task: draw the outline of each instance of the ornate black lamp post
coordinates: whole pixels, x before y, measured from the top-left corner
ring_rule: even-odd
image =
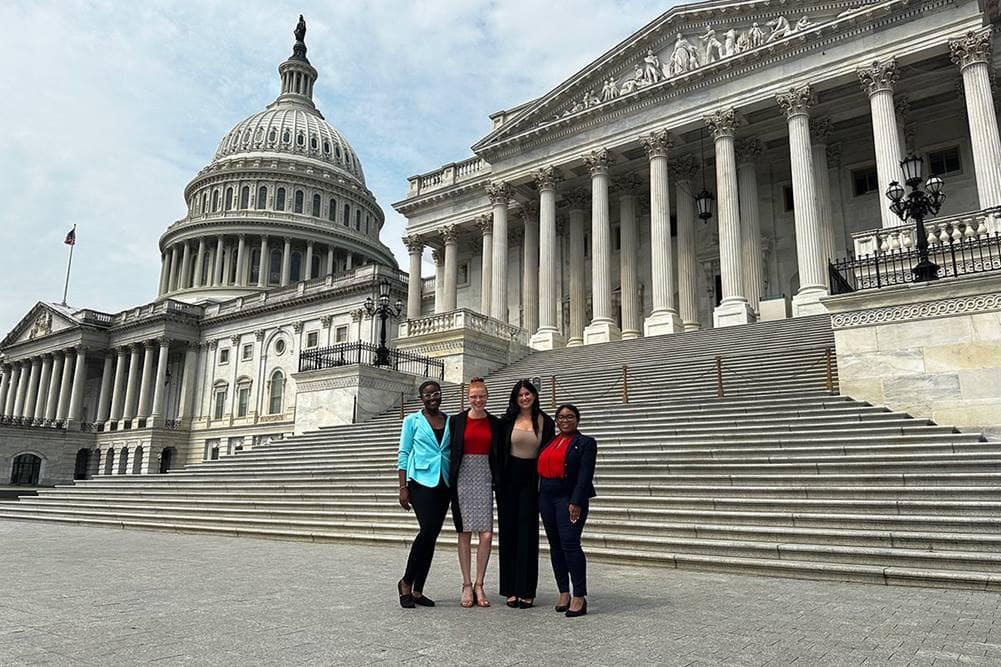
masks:
[[[378,316],[380,320],[380,342],[376,350],[375,366],[390,366],[390,350],[386,344],[387,333],[386,328],[386,322],[389,317],[397,317],[401,314],[403,305],[400,299],[394,305],[390,305],[390,284],[388,280],[382,280],[379,286],[379,295],[377,305],[370,296],[365,301],[364,306],[367,313],[371,316]]]
[[[905,196],[904,187],[897,181],[891,182],[886,193],[887,198],[891,200],[890,210],[905,222],[912,217],[916,222],[916,242],[919,255],[919,262],[912,270],[916,282],[936,280],[939,267],[929,259],[927,234],[923,219],[929,215],[937,215],[946,197],[942,191],[944,180],[933,174],[925,184],[927,193],[919,189],[922,179],[923,159],[911,153],[900,163],[906,185],[911,188],[911,192]]]

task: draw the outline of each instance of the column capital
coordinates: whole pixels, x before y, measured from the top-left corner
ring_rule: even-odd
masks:
[[[614,178],[612,184],[615,193],[621,197],[630,196],[636,196],[639,192],[643,184],[643,180],[639,176],[634,173],[630,173]]]
[[[614,163],[614,158],[605,147],[590,152],[582,157],[592,176],[600,174],[607,174],[610,165]]]
[[[333,320],[333,315],[325,315],[320,318],[321,328],[330,328]],[[264,334],[264,330],[260,330],[255,332],[255,336],[259,335],[258,341],[263,340]]]
[[[260,235],[261,239],[261,241],[265,243],[268,241],[269,237],[270,236],[266,233]]]
[[[759,139],[750,137],[738,139],[735,143],[736,160],[738,164],[753,162],[757,161],[763,149],[762,143]]]
[[[315,246],[315,241],[311,240],[307,240],[307,248],[311,248]]]
[[[233,347],[235,347],[239,346],[241,339],[241,335],[237,334],[229,337],[231,343]]]
[[[815,144],[827,144],[833,131],[833,123],[829,117],[816,117],[810,119],[810,124],[811,138]]]
[[[693,155],[689,154],[680,156],[670,160],[668,164],[668,168],[672,178],[678,181],[684,181],[693,179],[699,168],[696,164]]]
[[[673,144],[673,138],[669,131],[665,130],[651,132],[648,136],[641,137],[640,142],[646,152],[649,159],[660,157],[667,158]]]
[[[776,101],[786,115],[788,119],[798,115],[805,115],[809,113],[809,110],[817,104],[817,98],[814,90],[811,85],[807,84],[797,87],[792,87],[787,92],[776,95]]]
[[[899,77],[896,60],[892,58],[884,61],[875,60],[871,65],[858,68],[857,75],[864,91],[870,96],[880,92],[893,92]]]
[[[483,214],[474,219],[473,225],[480,231],[481,235],[488,235],[492,234],[493,226],[492,216],[488,214]]]
[[[969,31],[964,37],[950,42],[950,57],[953,63],[963,69],[973,64],[980,63],[989,63],[992,52],[992,28],[989,26],[981,30]]]
[[[207,347],[209,351],[213,351],[213,350],[217,349],[219,341],[217,340],[211,340],[204,344],[207,346]]]
[[[436,265],[441,265],[444,260],[444,254],[442,250],[438,248],[432,248],[432,256],[433,260]]]
[[[304,322],[300,320],[293,323],[293,329],[294,333],[299,334],[303,332],[304,326]]]
[[[439,233],[444,244],[453,244],[457,243],[458,235],[458,229],[456,225],[450,224],[451,225],[446,225],[439,230]]]
[[[166,348],[170,346],[172,340],[166,336],[160,336],[153,341],[156,345],[162,348]]]
[[[533,173],[532,176],[539,190],[554,190],[558,184],[563,180],[563,175],[560,169],[555,166],[550,165],[541,168]]]
[[[266,334],[266,331],[262,329],[259,329],[254,331],[255,340],[259,342],[263,341]],[[327,316],[322,319],[329,319],[329,316]]]
[[[508,182],[500,181],[491,181],[485,186],[487,194],[492,205],[507,205],[513,194],[513,190]]]
[[[403,243],[411,254],[417,254],[422,253],[425,245],[423,238],[418,235],[410,235],[402,238]]]
[[[588,206],[589,194],[587,191],[581,188],[577,188],[565,193],[564,197],[568,204],[571,211],[577,210],[581,211],[586,210]]]
[[[726,109],[718,110],[711,114],[704,117],[704,121],[712,133],[714,140],[717,140],[728,137],[732,138],[739,123],[735,108]]]
[[[525,224],[533,223],[538,221],[539,205],[535,200],[521,203],[520,214]]]
[[[293,241],[292,237],[286,236],[282,238],[284,239],[283,240],[286,245],[291,245],[292,241]]]
[[[142,340],[142,344],[147,350],[156,347],[158,344],[159,339],[148,339],[143,341]]]

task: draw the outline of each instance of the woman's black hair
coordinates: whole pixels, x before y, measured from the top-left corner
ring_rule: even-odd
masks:
[[[556,410],[554,414],[558,417],[561,411],[565,409],[573,412],[578,422],[579,422],[580,418],[580,411],[575,405],[566,403],[560,405]]]
[[[523,389],[527,389],[534,395],[534,400],[531,408],[532,412],[532,422],[533,432],[538,433],[539,431],[538,417],[545,414],[541,408],[538,390],[531,381],[527,379],[523,379],[516,382],[511,392],[508,406],[504,417],[513,422],[520,413],[520,408],[517,401],[519,393]]]
[[[418,389],[418,394],[423,394],[425,387],[430,386],[435,386],[440,392],[441,386],[437,381],[431,380],[427,380],[420,385]]]

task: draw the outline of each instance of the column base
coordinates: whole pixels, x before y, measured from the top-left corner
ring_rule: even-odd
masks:
[[[530,347],[536,350],[550,350],[564,347],[567,343],[555,328],[548,328],[546,329],[541,329],[532,336],[530,340]]]
[[[584,341],[583,337],[579,336],[575,336],[569,338],[566,343],[566,347],[575,347],[584,345]]]
[[[823,297],[828,296],[828,292],[826,288],[820,287],[810,287],[809,286],[801,289],[792,299],[792,313],[793,317],[801,317],[820,314],[825,314],[828,312],[826,308],[819,300]]]
[[[740,297],[725,301],[715,308],[713,315],[714,319],[714,327],[719,328],[753,323],[755,320],[754,314],[746,300]]]
[[[684,332],[700,331],[702,328],[700,323],[696,321],[696,322],[683,322]]]
[[[646,337],[668,334],[678,333],[684,331],[684,326],[679,316],[676,312],[669,310],[659,312],[655,311],[644,321],[644,331]]]
[[[638,330],[634,329],[628,330],[623,330],[621,334],[621,340],[631,340],[638,339],[642,336],[642,332]]]
[[[584,332],[584,344],[588,345],[621,340],[621,332],[614,322],[609,320],[596,321],[585,327]]]

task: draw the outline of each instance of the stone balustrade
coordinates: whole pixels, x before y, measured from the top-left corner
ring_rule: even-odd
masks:
[[[989,209],[926,220],[925,225],[930,247],[946,243],[975,238],[982,238],[1001,231],[1001,209]],[[913,223],[899,225],[895,227],[857,232],[852,235],[854,252],[856,257],[877,253],[883,253],[911,249],[917,245],[914,237],[915,227]]]
[[[518,327],[464,308],[431,315],[417,319],[411,319],[400,324],[400,337],[410,337],[464,330],[469,330],[505,340],[511,340],[522,345],[527,345],[529,337],[528,332]]]
[[[490,173],[490,166],[479,157],[474,157],[460,162],[447,164],[432,172],[426,174],[410,177],[408,181],[409,185],[409,196],[415,196],[424,194],[483,176]]]

